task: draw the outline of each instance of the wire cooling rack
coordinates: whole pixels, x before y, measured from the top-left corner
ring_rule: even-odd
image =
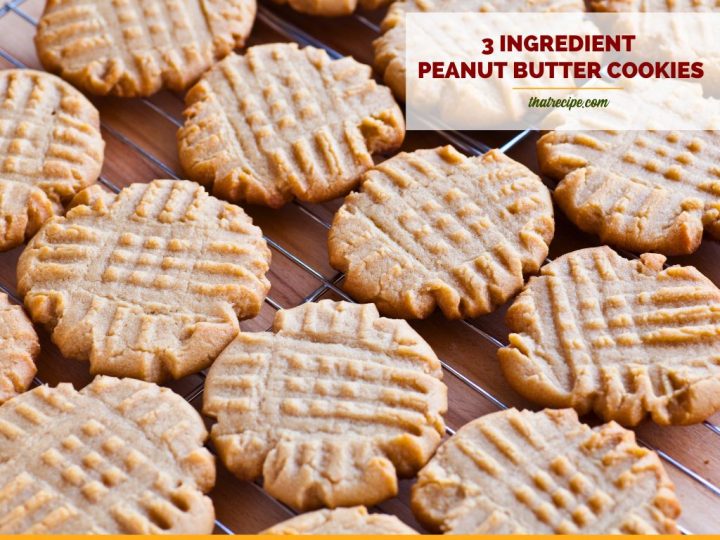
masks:
[[[681,532],[718,532],[720,525],[708,517],[720,515],[720,490],[711,476],[720,476],[720,429],[717,416],[693,428],[658,428],[651,426],[638,433],[638,442],[658,452],[677,486],[679,498],[687,510],[690,501],[690,515],[682,519]],[[325,49],[334,59],[352,53],[368,64],[372,55],[369,41],[380,34],[378,22],[383,13],[361,14],[335,20],[309,18],[261,0],[254,32],[270,35],[276,40],[292,41]],[[353,301],[340,287],[344,276],[340,273],[328,273],[299,253],[296,245],[288,245],[287,237],[268,232],[264,237],[273,251],[273,266],[278,258],[297,272],[305,274],[319,284],[309,293],[289,302],[274,295],[276,283],[266,301],[267,314],[253,330],[264,330],[274,311],[327,297]],[[451,144],[469,155],[480,155],[495,147],[536,170],[532,149],[538,134],[530,129],[520,132],[465,133],[449,131],[425,134],[410,144],[415,147]],[[38,16],[42,8],[42,0],[13,0],[0,7],[0,57],[6,67],[38,67],[30,64],[36,58],[28,53]],[[454,349],[447,346],[438,351],[448,384],[452,383],[449,416],[458,416],[456,425],[468,420],[467,413],[454,413],[452,391],[455,387],[468,399],[484,402],[483,409],[489,411],[508,408],[508,395],[512,405],[523,405],[522,400],[492,380],[485,381],[474,369],[468,369],[468,359],[458,363]],[[154,170],[169,178],[179,178],[179,170],[119,123],[102,120],[105,139],[112,138],[115,147],[137,155]],[[443,322],[441,332],[450,329],[483,343],[486,353],[505,345],[506,330],[500,321],[502,314],[468,321]],[[217,533],[253,532],[240,525],[241,519],[259,509],[247,504],[240,509],[233,500],[233,489],[239,489],[240,481],[230,480],[229,501],[215,523]],[[155,97],[135,100],[176,128],[181,125],[179,99]],[[326,205],[291,203],[296,211],[323,231],[327,230],[337,202]],[[202,373],[192,377],[191,385],[183,384],[181,395],[198,408],[203,391],[204,377]],[[398,500],[380,505],[382,511],[394,513],[415,526],[407,508],[407,482]],[[557,223],[576,241],[564,243],[572,249],[588,246],[592,242],[565,223]],[[15,303],[22,303],[14,288],[14,280],[6,277],[0,280],[0,287]],[[713,245],[704,259],[688,261],[701,267],[713,264],[720,249]],[[123,187],[103,173],[98,182],[116,194]],[[268,499],[259,482],[251,485],[251,498]],[[273,499],[272,504],[280,507],[280,513],[288,517],[295,512]],[[414,325],[425,337],[430,323]],[[346,50],[343,35],[354,45]],[[149,177],[128,179],[128,181],[150,181]],[[211,495],[218,507],[219,497],[214,491]],[[44,384],[43,380],[35,378],[34,385]],[[100,104],[101,120],[105,110]],[[448,436],[455,432],[448,426]],[[674,445],[664,444],[674,438]],[[7,265],[15,260],[10,256]],[[717,282],[719,277],[710,275]]]

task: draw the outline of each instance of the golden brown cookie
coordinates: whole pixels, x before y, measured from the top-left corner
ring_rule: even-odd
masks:
[[[432,529],[454,534],[635,534],[677,534],[676,519],[681,510],[672,485],[656,453],[636,445],[634,433],[612,422],[593,428],[579,422],[574,410],[519,411],[510,409],[484,416],[465,425],[439,448],[435,456],[420,472],[411,497],[413,511],[420,520]]]
[[[386,15],[381,24],[382,35],[373,42],[375,67],[382,76],[385,83],[399,99],[405,100],[406,75],[405,56],[406,58],[405,19],[406,13],[421,12],[492,12],[501,11],[514,12],[537,11],[541,12],[584,11],[585,7],[583,0],[418,0],[400,0],[391,4]]]
[[[115,197],[79,197],[93,204],[76,206],[63,218],[52,218],[31,241],[18,262],[18,288],[34,321],[45,324],[52,332],[52,337],[65,357],[90,361],[90,372],[156,381],[182,377],[206,368],[239,331],[238,319],[257,315],[270,285],[265,276],[271,256],[260,231],[240,207],[210,197],[201,186],[189,181],[155,180],[148,184],[132,184]]]
[[[5,293],[0,293],[0,404],[26,390],[30,385],[36,372],[35,359],[40,350],[38,337],[30,321],[21,306],[14,305],[10,303]]]
[[[507,312],[507,323],[511,330],[509,346],[499,350],[500,365],[511,385],[522,395],[545,406],[575,408],[582,414],[593,411],[606,420],[614,420],[626,425],[637,425],[648,413],[658,424],[687,424],[702,421],[720,409],[720,368],[718,364],[720,345],[720,290],[693,267],[673,266],[663,270],[664,256],[646,253],[638,260],[628,260],[606,247],[585,249],[567,254],[544,266],[539,277],[532,278]]]
[[[394,0],[274,0],[276,3],[289,5],[293,9],[299,12],[314,15],[331,17],[348,15],[354,12],[358,7],[367,10],[377,9],[393,1]]]
[[[343,287],[359,301],[376,303],[383,314],[405,318],[425,318],[438,306],[448,318],[474,317],[494,310],[522,288],[524,274],[536,272],[547,255],[554,228],[552,204],[549,191],[538,177],[528,169],[496,150],[479,157],[467,158],[449,146],[400,154],[378,165],[364,176],[360,191],[349,195],[335,216],[329,235],[330,263],[346,274]]]
[[[594,11],[607,12],[672,12],[716,11],[720,6],[716,0],[590,0],[590,6]]]
[[[370,68],[348,57],[332,61],[325,51],[311,47],[300,49],[293,43],[278,43],[252,47],[242,56],[232,55],[212,68],[186,95],[185,125],[178,132],[179,157],[182,165],[189,177],[211,188],[214,195],[229,200],[279,207],[293,198],[315,202],[328,200],[345,194],[357,184],[361,174],[373,165],[372,154],[398,148],[403,141],[405,129],[402,113],[388,89],[377,85],[371,77]]]
[[[77,192],[96,180],[102,168],[104,145],[100,132],[98,111],[81,93],[57,77],[40,71],[12,69],[0,71],[0,137],[2,141],[2,157],[0,161],[0,251],[11,249],[21,244],[35,233],[45,221],[55,214],[63,212],[63,205]]]
[[[588,131],[584,132],[554,131],[541,136],[537,146],[539,161],[543,172],[561,180],[554,193],[555,200],[571,220],[583,231],[598,235],[602,242],[635,252],[654,251],[669,255],[690,254],[700,246],[703,230],[720,239],[720,132],[699,131]]]
[[[47,70],[58,73],[73,84],[95,94],[129,97],[148,96],[164,88],[181,91],[191,84],[212,64],[243,45],[252,27],[256,10],[255,0],[99,0],[90,2],[86,0],[48,0],[38,25],[35,41],[38,57]]]
[[[260,534],[280,535],[302,535],[306,534],[317,535],[346,535],[389,534],[398,535],[419,534],[414,530],[407,526],[394,515],[380,514],[369,514],[366,508],[361,506],[349,508],[339,508],[332,510],[324,509],[300,515],[277,524],[272,527],[261,532]]]
[[[398,493],[397,476],[411,476],[428,461],[444,434],[443,414],[447,409],[446,387],[441,381],[441,364],[431,349],[405,321],[380,318],[374,306],[324,300],[277,312],[272,332],[240,333],[210,368],[205,387],[203,412],[219,420],[212,428],[211,437],[226,467],[241,479],[263,479],[265,489],[276,498],[299,510],[378,503]]]
[[[203,493],[211,489],[215,481],[214,459],[203,446],[207,433],[201,418],[191,405],[168,389],[135,380],[98,377],[78,393],[71,384],[63,383],[54,388],[42,386],[12,399],[0,408],[0,533],[65,534],[210,534],[214,525],[213,503]]]

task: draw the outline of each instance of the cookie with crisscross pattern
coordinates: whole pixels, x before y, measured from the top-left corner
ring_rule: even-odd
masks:
[[[441,381],[441,364],[431,349],[405,321],[381,318],[374,306],[324,300],[277,312],[272,332],[242,333],[228,346],[209,371],[205,387],[203,412],[218,419],[210,434],[226,467],[241,479],[263,479],[265,489],[275,497],[299,510],[378,503],[398,493],[397,475],[411,476],[428,461],[444,434],[443,414],[447,407],[446,387]]]
[[[537,143],[538,157],[543,172],[561,180],[554,192],[554,199],[571,220],[583,231],[598,235],[603,242],[636,252],[653,251],[669,255],[688,254],[699,248],[704,230],[720,239],[720,132],[706,131],[599,131],[553,131],[542,136]]]
[[[681,266],[663,268],[664,256],[646,253],[638,260],[627,260],[605,246],[571,252],[544,266],[539,277],[532,278],[507,312],[507,322],[512,332],[509,346],[499,351],[501,366],[510,383],[519,393],[545,406],[575,408],[581,413],[594,411],[606,420],[615,420],[626,425],[636,425],[648,414],[659,424],[686,424],[702,421],[720,409],[720,289],[693,267]]]
[[[252,47],[243,56],[233,55],[214,66],[186,96],[185,124],[178,132],[179,156],[184,169],[189,177],[212,189],[213,194],[231,201],[245,201],[279,208],[294,197],[304,201],[320,202],[344,195],[358,183],[361,174],[373,165],[372,154],[397,148],[403,141],[405,129],[402,112],[387,88],[377,85],[371,76],[371,69],[349,57],[333,60],[324,50],[308,47],[301,49],[293,42]]]
[[[81,93],[57,77],[37,70],[0,70],[0,176],[0,250],[10,249],[20,244],[37,232],[41,225],[54,214],[63,212],[63,205],[76,193],[97,179],[103,162],[104,143],[100,131],[98,111]]]
[[[525,274],[536,271],[546,257],[554,229],[553,211],[549,192],[540,179],[526,167],[497,151],[492,151],[481,157],[465,157],[450,146],[400,154],[378,165],[364,176],[360,191],[349,195],[334,217],[329,236],[330,263],[347,274],[342,286],[359,301],[376,303],[383,313],[404,318],[425,318],[438,306],[448,318],[474,317],[492,311],[521,289]]]
[[[35,41],[39,58],[47,70],[59,73],[63,78],[92,93],[129,97],[150,95],[163,88],[181,91],[191,84],[214,62],[243,45],[252,27],[256,10],[256,0],[49,0],[39,21]]]
[[[411,503],[415,515],[432,529],[457,534],[677,534],[676,519],[681,510],[672,485],[656,453],[637,445],[633,432],[622,428],[613,422],[593,428],[579,422],[576,413],[570,409],[535,412],[511,409],[484,416],[467,424],[440,447],[434,457],[420,472],[412,491]]]
[[[0,406],[0,533],[63,534],[209,534],[215,525],[212,501],[204,495],[215,483],[215,462],[203,445],[207,432],[201,418],[191,405],[170,390],[136,380],[99,377],[79,392],[66,382],[53,389],[43,385],[13,399]]]
[[[89,203],[73,207],[64,218],[52,218],[31,241],[18,262],[18,288],[33,319],[51,328],[53,340],[66,357],[89,361],[91,372],[159,381],[183,376],[206,368],[239,331],[238,319],[256,316],[270,286],[266,276],[271,255],[259,230],[241,208],[209,196],[201,186],[189,181],[156,180],[148,184],[133,184],[117,194],[87,199],[85,194],[77,196]]]

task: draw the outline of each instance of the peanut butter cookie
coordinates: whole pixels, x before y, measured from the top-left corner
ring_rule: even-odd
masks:
[[[203,446],[207,433],[201,418],[191,405],[170,390],[136,380],[99,377],[78,393],[71,384],[63,383],[54,388],[41,386],[10,400],[0,407],[0,534],[210,534],[214,526],[213,503],[203,493],[211,489],[215,481],[214,459]]]
[[[6,294],[0,292],[0,404],[26,390],[30,385],[36,372],[35,359],[40,350],[38,337],[30,321],[21,306],[14,305],[10,303]]]
[[[637,252],[653,251],[669,255],[690,254],[699,247],[704,230],[720,239],[720,132],[706,131],[587,131],[583,132],[554,131],[541,136],[537,146],[539,162],[544,173],[561,180],[554,192],[554,199],[569,218],[583,231],[598,235],[603,243]]]
[[[581,250],[564,255],[543,267],[539,277],[532,278],[507,312],[507,323],[511,330],[508,347],[499,350],[501,366],[511,385],[522,395],[547,407],[573,407],[582,414],[593,411],[606,420],[614,420],[626,425],[636,425],[648,414],[658,424],[688,424],[702,421],[720,409],[720,289],[693,267],[673,266],[663,269],[664,256],[646,253],[637,260],[628,260],[606,247]]]
[[[212,64],[243,45],[252,27],[256,11],[256,0],[95,0],[48,0],[38,25],[35,42],[39,59],[47,70],[58,73],[67,80],[91,93],[127,97],[148,96],[164,88],[181,91],[194,82]]]
[[[207,186],[217,196],[233,202],[242,201],[279,208],[294,197],[304,201],[320,202],[344,195],[356,185],[362,173],[373,165],[372,154],[398,148],[404,139],[405,127],[402,112],[387,88],[377,85],[371,76],[371,69],[349,57],[332,61],[324,50],[308,47],[301,49],[294,43],[278,43],[249,48],[243,56],[233,55],[214,66],[186,96],[185,124],[178,132],[179,156],[184,169],[190,178]]]
[[[88,199],[86,192],[78,195],[85,203],[72,208],[65,217],[52,218],[31,241],[18,262],[18,288],[34,321],[45,324],[65,357],[89,361],[91,373],[133,377],[151,381],[179,378],[206,368],[239,331],[238,319],[257,315],[270,285],[265,276],[271,256],[260,231],[242,209],[209,196],[201,186],[189,181],[156,180],[148,184],[133,184],[117,194]]]
[[[206,380],[203,412],[218,419],[211,432],[212,440],[227,468],[241,479],[252,480],[262,477],[266,491],[297,510],[378,503],[397,494],[397,476],[411,476],[430,459],[445,432],[442,415],[447,409],[446,387],[441,381],[441,364],[430,348],[405,321],[380,318],[373,304],[362,305],[324,300],[277,312],[272,332],[240,333],[213,365]]]
[[[348,508],[339,508],[332,510],[320,510],[300,515],[273,526],[259,534],[284,535],[310,534],[314,535],[363,534],[391,534],[396,535],[419,534],[414,530],[407,526],[394,515],[378,514],[369,514],[364,506]]]
[[[484,416],[465,425],[439,448],[435,456],[420,472],[412,491],[412,508],[417,517],[434,530],[457,534],[677,534],[676,519],[681,510],[672,485],[656,453],[636,445],[634,433],[612,422],[593,428],[579,422],[576,413],[571,409],[534,412],[511,409]]]
[[[366,10],[377,9],[393,1],[391,0],[273,0],[280,4],[286,4],[298,12],[321,16],[331,17],[348,15],[353,13],[359,7]]]
[[[43,223],[53,215],[64,213],[63,206],[79,191],[95,181],[99,176],[103,161],[104,142],[101,136],[98,111],[81,93],[57,77],[40,71],[12,69],[0,71],[0,136],[2,140],[2,158],[0,162],[0,251],[12,249],[34,235]]]
[[[538,177],[524,166],[495,150],[480,157],[468,158],[449,146],[400,154],[380,164],[365,174],[359,192],[350,194],[334,217],[329,236],[330,263],[346,274],[344,288],[359,301],[376,303],[383,314],[405,318],[425,318],[438,306],[448,318],[474,317],[494,310],[522,288],[525,274],[537,271],[547,255],[554,228],[552,204],[549,191]]]

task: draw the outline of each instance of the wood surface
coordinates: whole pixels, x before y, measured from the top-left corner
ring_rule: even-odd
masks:
[[[279,211],[250,206],[245,208],[263,230],[273,248],[270,278],[273,287],[260,315],[241,324],[244,331],[266,330],[277,307],[289,308],[316,298],[339,298],[342,276],[329,266],[326,245],[328,224],[341,200],[319,205],[291,203]],[[509,388],[499,370],[495,352],[507,339],[503,308],[496,313],[465,322],[449,322],[439,315],[412,324],[433,347],[446,366],[444,379],[449,388],[449,411],[445,419],[450,430],[455,430],[472,419],[505,406],[533,407]],[[182,177],[177,155],[175,138],[183,107],[182,96],[163,92],[147,99],[92,98],[100,111],[106,151],[101,183],[113,191],[133,182],[146,182],[156,178]],[[647,422],[636,429],[640,442],[659,451],[674,483],[684,510],[680,522],[685,533],[720,533],[720,428],[720,413],[704,424],[685,427],[659,427]],[[377,25],[385,10],[332,20],[304,16],[262,0],[249,44],[283,41],[318,44],[366,63],[372,63],[372,40],[378,36]],[[218,461],[218,482],[211,495],[215,503],[219,532],[254,533],[292,515],[291,511],[266,494],[259,484],[235,480]],[[41,69],[33,46],[34,25],[42,11],[44,0],[16,0],[0,7],[0,68],[27,67]],[[461,135],[409,131],[403,150],[454,143],[465,153],[486,151],[488,147],[504,147],[509,155],[537,171],[535,148],[538,133],[478,132]],[[41,329],[42,350],[37,383],[73,382],[79,389],[90,380],[87,364],[64,359]],[[551,247],[550,259],[571,250],[598,244],[594,238],[583,234],[556,211],[556,234]],[[706,237],[699,251],[692,256],[672,259],[670,263],[692,264],[720,285],[719,243]],[[380,505],[377,510],[396,514],[407,524],[418,527],[407,505],[412,480],[401,481],[401,495]],[[0,286],[17,301],[15,265],[22,247],[0,255]],[[203,375],[195,375],[169,385],[199,407],[201,402]]]

